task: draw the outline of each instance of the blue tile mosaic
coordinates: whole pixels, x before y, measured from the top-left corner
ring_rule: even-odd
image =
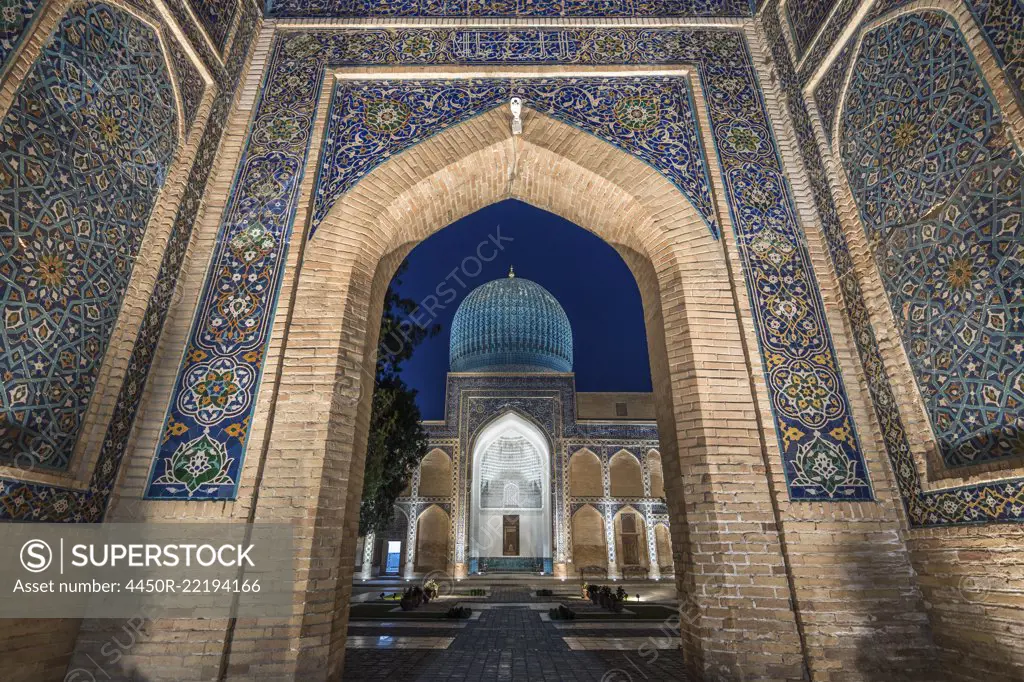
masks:
[[[250,5],[242,16],[231,53],[222,68],[214,69],[220,89],[201,140],[167,244],[153,293],[148,304],[94,471],[86,489],[78,490],[0,478],[0,520],[79,523],[100,521],[107,507],[128,442],[133,422],[141,403],[152,362],[211,170],[237,83],[257,29],[259,16],[255,6]]]
[[[312,230],[318,226],[336,200],[376,166],[401,151],[460,122],[507,103],[512,96],[519,96],[527,107],[595,135],[651,165],[680,189],[697,209],[717,238],[718,228],[710,181],[691,96],[685,78],[661,78],[507,79],[343,83],[334,92],[314,199]],[[610,49],[622,49],[622,44],[609,41]],[[389,116],[387,126],[381,123],[383,116]]]
[[[188,0],[189,4],[219,53],[223,53],[230,30],[240,2],[245,2],[249,0]]]
[[[68,465],[154,204],[165,180],[180,139],[173,88],[157,35],[131,14],[105,4],[87,3],[74,5],[57,26],[0,125],[0,271],[7,285],[0,291],[0,359],[4,388],[0,398],[0,459],[7,463],[61,470]]]
[[[707,98],[712,131],[723,166],[723,178],[736,229],[791,497],[796,500],[873,499],[811,265],[742,32],[730,30],[657,30],[580,28],[513,30],[330,30],[280,33],[270,53],[267,75],[210,272],[182,366],[146,495],[156,499],[231,499],[236,495],[238,478],[276,294],[289,241],[319,91],[327,65],[490,63],[695,63]],[[224,269],[240,272],[241,286],[225,292],[218,280]],[[213,325],[221,310],[231,313],[231,324]],[[257,222],[263,230],[254,236],[250,229]]]
[[[1024,454],[1024,265],[1021,174],[1023,169],[1017,148],[1005,132],[1000,113],[963,36],[946,15],[933,12],[907,15],[866,33],[854,65],[840,123],[840,155],[899,330],[946,465],[961,466]]]
[[[1024,521],[1024,478],[1009,479],[986,484],[962,486],[928,492],[924,490],[909,444],[899,405],[892,390],[867,308],[832,197],[822,158],[801,93],[798,79],[783,38],[781,26],[771,4],[764,12],[764,27],[797,136],[830,256],[839,278],[840,287],[856,345],[867,378],[869,390],[908,519],[913,527]]]
[[[797,58],[801,59],[835,6],[833,0],[787,0],[783,6],[787,21],[789,25],[796,49]]]

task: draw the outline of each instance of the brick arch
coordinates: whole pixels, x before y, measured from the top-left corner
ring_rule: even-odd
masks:
[[[612,526],[615,545],[615,556],[620,567],[627,565],[637,565],[649,568],[650,564],[648,549],[648,543],[646,522],[642,513],[630,505],[626,505],[617,511],[612,519]],[[622,514],[633,514],[635,522],[635,535],[637,544],[636,553],[636,561],[627,563],[624,551],[624,537],[622,522]]]
[[[591,450],[584,448],[572,454],[569,460],[569,494],[574,497],[600,497],[604,495],[603,484],[603,473],[601,461]]]
[[[301,651],[296,670],[341,671],[347,610],[335,608],[351,579],[355,538],[340,531],[358,512],[370,410],[373,360],[384,293],[396,267],[415,244],[458,219],[498,201],[513,197],[558,215],[595,233],[618,250],[636,277],[644,306],[666,478],[682,478],[682,472],[702,471],[669,490],[687,489],[697,516],[686,516],[683,498],[669,499],[675,545],[681,547],[683,590],[700,602],[692,562],[702,562],[701,576],[734,574],[734,563],[750,563],[749,552],[781,567],[777,535],[733,537],[718,515],[738,484],[766,511],[772,503],[762,472],[743,477],[710,459],[719,447],[748,462],[752,473],[762,464],[759,446],[730,443],[733,428],[756,430],[752,415],[742,427],[734,415],[755,413],[746,363],[719,363],[723,354],[745,355],[737,307],[723,247],[679,190],[649,166],[608,143],[530,111],[523,136],[510,137],[507,111],[493,110],[440,133],[380,165],[338,201],[301,252],[283,357],[265,463],[264,479],[279,483],[261,491],[260,505],[272,510],[301,499],[316,520],[299,543],[299,580],[310,570],[329,570],[336,580],[313,582],[303,598],[308,606],[297,624],[332,621],[331,645],[295,643]],[[683,625],[683,646],[696,670],[703,665],[707,636],[694,621]],[[716,538],[729,535],[734,552],[727,558],[690,545],[689,537]],[[299,482],[287,474],[296,457],[321,477]],[[740,594],[737,600],[756,610],[757,596]],[[301,371],[315,357],[319,373]],[[705,426],[729,421],[729,429]]]

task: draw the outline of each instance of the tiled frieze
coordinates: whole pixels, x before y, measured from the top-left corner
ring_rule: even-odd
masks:
[[[259,17],[254,7],[242,15],[232,51],[219,80],[220,91],[213,103],[208,124],[204,130],[164,252],[155,287],[146,309],[96,465],[86,489],[82,490],[28,483],[11,479],[0,479],[0,519],[24,521],[71,522],[96,522],[102,520],[131,434],[131,428],[142,401],[143,393],[194,225],[202,203],[202,199],[234,96],[234,90],[247,57],[248,50],[258,25]]]
[[[19,89],[0,127],[0,212],[2,251],[0,270],[6,284],[0,292],[0,365],[3,369],[3,391],[0,395],[0,460],[58,471],[68,466],[154,205],[179,145],[179,122],[171,79],[156,32],[129,13],[106,4],[75,4],[63,17]]]
[[[743,35],[731,30],[655,30],[582,28],[509,30],[333,30],[281,32],[271,51],[266,80],[179,376],[146,495],[155,499],[233,499],[270,326],[306,162],[313,117],[328,66],[443,64],[695,64],[706,98],[754,314],[786,477],[793,500],[868,500],[872,494],[818,290]]]
[[[652,17],[658,16],[677,17],[738,17],[749,16],[752,10],[749,0],[266,0],[268,17],[350,17],[369,16],[392,17]]]
[[[839,279],[841,292],[883,437],[909,521],[914,526],[920,526],[1024,520],[1024,479],[1014,479],[925,492],[909,443],[898,400],[893,392],[882,356],[834,202],[824,164],[801,92],[799,82],[783,38],[777,15],[769,8],[763,13],[763,25],[797,137],[828,252]]]

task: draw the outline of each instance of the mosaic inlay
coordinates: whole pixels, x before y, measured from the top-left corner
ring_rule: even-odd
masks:
[[[187,0],[213,43],[219,52],[223,52],[238,6],[239,2],[248,2],[248,0]]]
[[[94,471],[86,489],[78,490],[0,478],[0,518],[21,521],[72,522],[96,522],[102,520],[132,431],[132,425],[141,403],[152,362],[175,289],[177,281],[227,118],[235,89],[258,25],[259,14],[254,5],[247,4],[237,30],[231,53],[222,68],[214,69],[221,90],[213,104],[208,124],[204,130],[165,249],[154,289],[147,306]]]
[[[709,179],[690,93],[684,78],[630,78],[412,81],[382,83],[341,83],[335,91],[321,158],[325,159],[314,196],[313,229],[324,219],[334,202],[376,166],[402,150],[453,125],[507,103],[512,96],[519,96],[527,107],[588,132],[645,161],[674,183],[692,202],[717,237],[718,232]]]
[[[156,34],[132,15],[104,4],[77,4],[64,16],[19,90],[0,128],[0,273],[6,282],[0,293],[0,364],[3,368],[3,390],[0,396],[0,455],[5,461],[51,469],[67,468],[154,204],[178,144],[178,119],[170,76]]]
[[[962,486],[928,492],[924,491],[909,443],[897,400],[892,390],[860,285],[853,267],[845,237],[832,196],[822,158],[801,93],[799,84],[777,17],[769,8],[764,15],[764,26],[802,154],[830,256],[839,279],[846,308],[853,330],[853,335],[867,379],[872,400],[903,503],[912,526],[931,526],[1024,520],[1024,477],[985,484]]]
[[[833,0],[786,0],[783,6],[794,41],[798,59],[802,57],[835,6]]]
[[[728,30],[625,30],[580,28],[514,30],[393,30],[285,32],[272,47],[265,83],[218,243],[215,263],[228,265],[237,284],[224,290],[220,278],[225,268],[215,265],[206,284],[153,468],[148,497],[179,499],[233,499],[257,390],[252,378],[262,366],[276,294],[289,241],[320,88],[327,65],[494,63],[641,63],[696,64],[707,99],[713,134],[723,166],[723,179],[737,232],[791,497],[796,500],[873,499],[811,265],[742,33]],[[197,409],[199,368],[216,370],[224,377],[215,390],[229,396],[222,411]],[[266,248],[255,252],[235,247],[240,235],[255,229]],[[193,460],[190,482],[163,478],[176,468],[175,458]],[[379,129],[404,125],[400,106],[390,115],[371,118]],[[214,475],[229,478],[231,482],[194,485],[199,475]],[[222,445],[223,453],[210,460],[208,438]]]
[[[901,335],[945,462],[953,467],[1024,453],[1024,225],[1022,221],[1021,158],[1004,131],[1001,117],[962,36],[945,15],[930,13],[903,17],[866,34],[852,72],[840,126],[841,157]]]
[[[740,17],[751,15],[752,9],[748,0],[267,0],[267,15],[277,17],[329,16],[337,17],[368,16],[433,17],[569,17],[719,16]]]

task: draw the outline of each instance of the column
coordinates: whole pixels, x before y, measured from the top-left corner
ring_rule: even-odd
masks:
[[[615,536],[614,531],[614,517],[611,504],[605,504],[605,514],[604,512],[607,551],[608,555],[608,567],[607,572],[608,578],[614,580],[620,577],[617,565]]]
[[[410,510],[406,544],[406,558],[403,576],[406,580],[410,580],[415,577],[415,558],[418,523],[418,505],[413,505]]]
[[[375,533],[371,532],[366,535],[364,539],[363,558],[361,574],[361,579],[365,581],[371,579],[373,574],[372,568],[375,540]]]

